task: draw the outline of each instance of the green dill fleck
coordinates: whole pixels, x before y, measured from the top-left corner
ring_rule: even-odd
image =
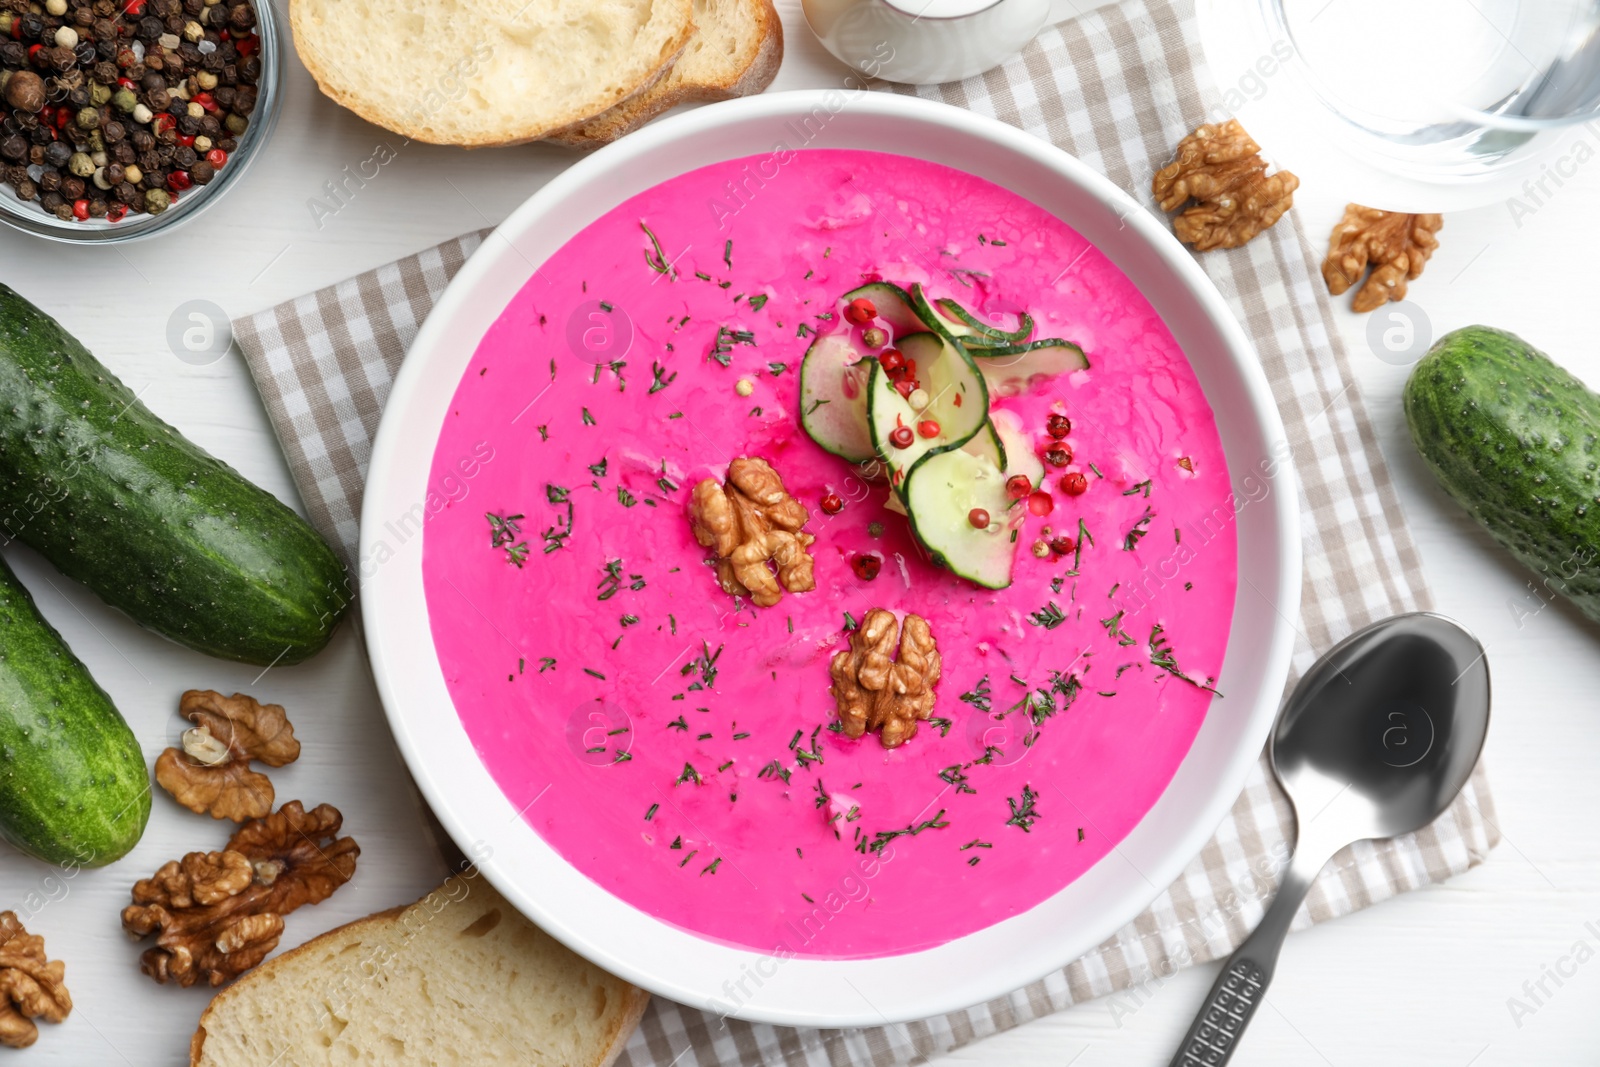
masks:
[[[927,721],[929,726],[940,730],[941,737],[948,735],[950,729],[953,725],[953,721],[947,718],[939,717],[930,717]]]
[[[802,338],[812,335],[816,332],[807,324],[803,322],[798,324],[797,329],[796,336]]]
[[[781,764],[777,759],[771,761],[758,773],[758,777],[769,779],[775,778],[780,779],[787,785],[791,779],[791,772]]]
[[[606,675],[600,672],[587,667],[583,668],[585,674],[586,673],[600,680],[606,680]]]
[[[526,660],[524,657],[519,657],[518,662],[518,675],[522,674],[525,670]]]
[[[1064,584],[1064,576],[1053,576],[1050,582],[1052,592],[1059,594]]]
[[[1048,630],[1053,629],[1065,621],[1065,616],[1057,604],[1053,600],[1048,602],[1044,607],[1032,613],[1028,616],[1030,623]]]
[[[491,549],[504,549],[508,561],[521,569],[525,563],[528,552],[527,542],[519,539],[520,530],[519,521],[525,517],[521,514],[501,516],[491,512],[485,515],[490,527],[491,537]]]
[[[620,504],[625,507],[633,507],[637,502],[636,498],[623,486],[618,485],[617,490],[617,499]]]
[[[650,821],[659,808],[659,803],[653,803],[646,812],[644,816],[645,821]]]
[[[1148,527],[1154,516],[1154,512],[1147,505],[1143,514],[1128,531],[1125,535],[1123,546],[1124,550],[1133,551],[1138,543],[1148,532]]]
[[[542,424],[536,427],[542,441],[548,441],[549,437],[548,424]]]
[[[858,624],[849,611],[844,612],[844,613],[844,624],[843,628],[845,632],[850,632],[858,629]]]
[[[1121,625],[1125,614],[1125,610],[1120,610],[1107,618],[1099,620],[1101,625],[1105,628],[1108,635],[1116,639],[1119,646],[1128,647],[1136,644],[1136,640],[1125,632]]]
[[[979,680],[971,690],[960,695],[959,699],[965,702],[982,712],[987,713],[991,711],[992,707],[991,695],[988,676],[984,675]]]
[[[608,302],[604,301],[599,301],[599,307],[608,314],[614,312],[614,306]]]
[[[902,829],[887,831],[878,831],[869,847],[872,852],[881,853],[890,842],[901,836],[915,836],[928,830],[945,828],[949,825],[948,821],[944,821],[945,809],[940,809],[933,817],[919,824],[915,824]]]
[[[675,781],[675,785],[681,785],[687,783],[692,783],[696,785],[702,784],[702,779],[698,771],[690,763],[686,762],[682,771]]]
[[[1023,787],[1020,799],[1006,798],[1011,813],[1006,824],[1016,826],[1026,832],[1030,832],[1033,824],[1040,816],[1036,808],[1037,795],[1026,782]]]
[[[1088,465],[1089,469],[1099,478],[1104,478],[1103,474],[1094,463],[1090,462]]]
[[[670,275],[675,273],[674,269],[665,256],[660,243],[655,234],[647,224],[641,221],[640,227],[650,240],[652,249],[643,253],[647,264],[652,270],[659,274]]]
[[[604,477],[607,471],[607,460],[603,458],[596,463],[589,465],[588,469],[595,477]]]
[[[962,764],[955,764],[944,768],[938,772],[938,777],[943,781],[955,787],[957,793],[977,794],[971,786]]]
[[[684,716],[680,714],[678,718],[668,723],[666,728],[671,729],[677,729],[684,732],[688,731],[689,727]]]
[[[757,294],[750,297],[748,301],[750,308],[754,311],[758,311],[762,309],[769,300],[769,296],[765,294]]]
[[[1210,684],[1210,679],[1205,682],[1198,681],[1183,672],[1179,667],[1172,649],[1161,624],[1153,624],[1148,643],[1150,661],[1152,665],[1198,688],[1212,693],[1220,697],[1220,693]]]
[[[539,669],[537,673],[541,674],[549,670],[554,670],[557,665],[557,660],[552,657],[541,657]]]
[[[666,368],[658,361],[653,361],[652,366],[653,379],[647,393],[652,395],[666,388],[678,376],[678,372],[674,371],[670,374],[665,374]]]
[[[631,753],[625,750],[619,750],[616,754],[613,760],[613,764],[628,762],[633,759]]]
[[[701,876],[710,873],[715,873],[721,862],[721,857],[717,857],[707,866],[700,872]]]
[[[784,362],[767,362],[767,368],[773,376],[778,376],[784,373],[788,368],[788,364]]]
[[[1152,483],[1149,478],[1143,481],[1135,484],[1127,490],[1123,491],[1122,495],[1127,496],[1137,495],[1142,492],[1144,497],[1148,499]]]
[[[727,267],[731,270],[731,256],[733,244],[733,240],[729,239],[725,241],[724,254],[724,261]]]
[[[597,421],[586,406],[581,409],[582,415],[582,423],[585,425],[595,425]]]

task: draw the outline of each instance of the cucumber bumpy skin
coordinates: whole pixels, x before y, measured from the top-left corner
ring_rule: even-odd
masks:
[[[1499,543],[1539,576],[1546,587],[1567,596],[1587,616],[1600,621],[1600,397],[1543,353],[1509,332],[1473,325],[1443,336],[1413,370],[1404,389],[1403,404],[1412,440],[1440,483]]]
[[[149,780],[139,744],[113,703],[37,609],[31,597],[6,564],[0,560],[0,837],[38,859],[61,865],[94,867],[108,864],[129,852],[142,836],[151,808]]]
[[[298,663],[324,648],[350,603],[344,566],[320,535],[284,504],[190,442],[149,410],[59,324],[7,287],[0,284],[0,538],[20,540],[142,625],[181,644],[215,656],[260,665]]]

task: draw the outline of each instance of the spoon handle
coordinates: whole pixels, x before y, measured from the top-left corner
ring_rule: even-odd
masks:
[[[1260,923],[1228,959],[1196,1017],[1170,1067],[1220,1067],[1229,1061],[1270,984],[1284,939],[1297,910],[1331,852],[1300,843],[1285,873],[1277,894]]]

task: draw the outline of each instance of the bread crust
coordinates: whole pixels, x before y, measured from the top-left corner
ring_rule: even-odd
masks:
[[[191,1039],[190,1067],[200,1067],[208,1026],[219,1006],[224,1006],[242,990],[248,991],[257,976],[265,975],[301,955],[317,952],[326,943],[354,933],[382,935],[384,928],[397,923],[405,913],[428,899],[431,893],[415,903],[393,907],[343,924],[265,962],[216,994],[201,1015],[196,1031]],[[651,1000],[649,993],[619,979],[627,999],[626,1007],[619,1014],[608,1040],[597,1058],[589,1064],[573,1067],[609,1067],[620,1055],[637,1027]]]
[[[759,0],[758,12],[760,44],[749,64],[737,78],[727,83],[691,83],[665,88],[658,85],[566,130],[549,135],[544,139],[568,147],[589,149],[607,144],[641,127],[665,112],[682,104],[720,101],[760,93],[770,85],[781,66],[785,45],[782,23],[771,0]]]
[[[594,113],[584,109],[585,114],[561,116],[529,127],[507,137],[464,138],[459,140],[442,139],[407,123],[404,116],[388,114],[338,87],[322,64],[321,49],[307,43],[316,39],[316,31],[309,25],[308,0],[290,0],[289,20],[297,54],[324,95],[370,123],[422,143],[470,148],[509,147],[539,140],[571,130],[590,120]],[[677,9],[679,28],[658,62],[634,85],[616,99],[602,104],[600,112],[627,102],[652,88],[677,62],[693,33],[692,0],[655,0]]]

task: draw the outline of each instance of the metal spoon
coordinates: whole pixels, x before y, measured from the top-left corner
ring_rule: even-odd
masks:
[[[1451,804],[1475,767],[1487,732],[1490,702],[1489,672],[1481,644],[1458,624],[1434,613],[1411,613],[1382,620],[1350,636],[1326,653],[1299,682],[1277,721],[1269,746],[1273,767],[1295,810],[1298,831],[1295,851],[1274,900],[1257,928],[1228,959],[1170,1067],[1219,1067],[1231,1058],[1273,975],[1288,927],[1319,870],[1343,847],[1359,840],[1397,836],[1427,826]]]

